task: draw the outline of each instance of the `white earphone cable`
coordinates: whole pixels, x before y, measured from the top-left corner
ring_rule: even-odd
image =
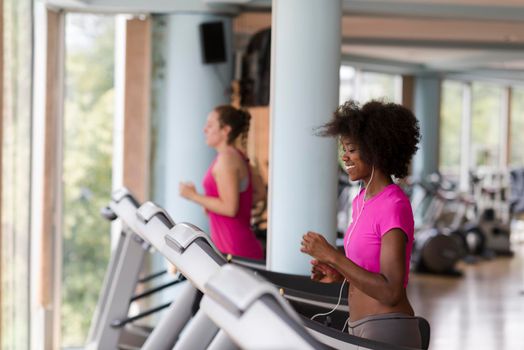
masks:
[[[341,300],[341,297],[344,285],[345,284],[347,280],[345,278],[341,285],[341,288],[340,288],[338,300],[336,305],[333,309],[328,312],[324,313],[319,313],[312,316],[311,319],[312,320],[319,316],[326,316],[332,313],[337,309],[340,304]]]
[[[373,179],[374,171],[374,167],[373,165],[370,180],[366,186],[363,195],[362,207],[360,209],[357,217],[354,224],[353,224],[348,236],[345,248],[347,249],[347,243],[349,243],[349,239],[361,215],[365,205],[365,196],[370,185]],[[328,312],[324,313],[319,313],[312,316],[311,319],[312,320],[319,316],[326,316],[334,312],[338,307],[340,305],[342,293],[344,285],[347,281],[345,278],[341,286],[337,303],[333,309]],[[345,322],[343,326],[342,330],[343,332],[349,320],[349,316]],[[360,193],[361,183],[359,183],[359,195]]]

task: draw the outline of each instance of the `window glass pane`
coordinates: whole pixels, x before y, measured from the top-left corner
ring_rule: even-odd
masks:
[[[394,75],[357,70],[353,67],[344,65],[340,69],[340,79],[339,102],[341,104],[348,100],[353,99],[363,103],[373,99],[381,99],[390,102],[398,102],[401,92],[400,75]]]
[[[346,101],[354,98],[355,94],[355,74],[356,72],[354,68],[349,66],[341,66],[340,71],[340,82],[339,99],[339,103],[342,104]]]
[[[1,152],[1,232],[0,270],[1,280],[1,348],[5,350],[29,348],[30,319],[29,314],[29,261],[30,245],[29,237],[30,193],[31,169],[30,165],[31,129],[31,106],[30,102],[32,73],[32,0],[3,0],[3,48],[1,49],[3,56],[3,112],[0,117],[2,137]]]
[[[514,88],[512,92],[510,131],[510,164],[513,166],[520,167],[524,166],[524,144],[522,141],[522,137],[524,129],[524,88],[520,87],[518,88]]]
[[[380,99],[389,102],[395,102],[396,90],[396,86],[395,79],[401,78],[395,75],[369,72],[362,72],[361,79],[358,85],[357,98],[359,102],[366,102],[373,99]]]
[[[449,81],[442,82],[441,104],[440,137],[440,149],[439,168],[442,173],[448,175],[458,175],[460,170],[460,163],[461,119],[463,104],[463,88],[461,82]]]
[[[100,208],[107,204],[111,189],[112,141],[114,101],[113,95],[114,65],[114,17],[80,14],[67,14],[66,19],[66,65],[64,125],[64,149],[63,170],[64,192],[63,215],[63,260],[61,320],[62,328],[62,347],[78,347],[84,344],[108,262],[110,251],[110,225],[98,215]]]
[[[498,167],[500,154],[499,154],[501,114],[501,88],[495,85],[483,83],[472,83],[472,157],[473,165],[477,167]]]

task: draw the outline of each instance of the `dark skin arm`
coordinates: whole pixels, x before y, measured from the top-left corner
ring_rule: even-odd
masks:
[[[344,277],[335,269],[327,264],[319,261],[315,259],[311,260],[312,267],[311,270],[311,279],[323,283],[331,283],[340,282],[344,281]]]
[[[312,232],[308,232],[303,238],[301,251],[308,254],[320,262],[326,264],[335,269],[355,287],[384,305],[393,306],[400,302],[403,292],[403,285],[405,270],[405,257],[406,235],[401,229],[392,229],[385,234],[382,238],[381,252],[380,257],[380,273],[372,273],[360,267],[350,260],[328,243],[322,235]]]

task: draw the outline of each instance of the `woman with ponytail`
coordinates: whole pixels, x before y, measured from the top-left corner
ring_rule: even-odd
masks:
[[[263,251],[250,226],[252,204],[265,196],[260,177],[254,175],[248,159],[242,151],[235,146],[240,141],[246,141],[251,116],[248,112],[228,105],[215,107],[209,114],[204,129],[207,145],[215,149],[217,154],[205,175],[203,180],[204,194],[198,194],[193,183],[180,183],[179,187],[180,195],[202,206],[208,215],[210,223],[211,238],[215,245],[222,253],[254,259],[263,259]]]

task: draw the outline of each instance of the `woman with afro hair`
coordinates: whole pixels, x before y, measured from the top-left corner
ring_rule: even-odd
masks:
[[[347,281],[349,285],[349,317],[348,329],[350,334],[391,344],[416,348],[420,348],[421,344],[418,321],[407,297],[406,288],[408,282],[409,266],[414,237],[414,221],[412,209],[408,198],[400,187],[392,179],[406,177],[411,159],[417,150],[420,137],[418,121],[411,111],[401,105],[376,101],[368,102],[361,107],[353,101],[349,101],[337,108],[331,121],[321,128],[320,136],[339,137],[343,153],[342,160],[351,181],[360,181],[364,185],[352,202],[352,219],[344,238],[344,253],[331,246],[321,234],[309,231],[303,236],[301,251],[313,257],[311,279],[324,283],[343,282]]]

